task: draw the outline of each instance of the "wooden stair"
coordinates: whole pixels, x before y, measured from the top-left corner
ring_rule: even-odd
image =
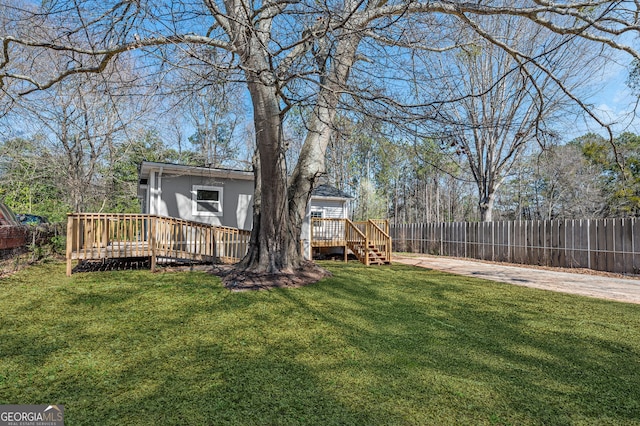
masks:
[[[375,245],[369,244],[368,248],[365,247],[364,244],[349,244],[348,247],[353,252],[360,262],[367,264],[366,256],[368,256],[368,265],[382,265],[391,263],[390,259],[387,259],[386,255],[379,250]]]
[[[310,243],[312,248],[325,248],[334,247],[344,249],[344,258],[347,262],[349,251],[353,252],[358,260],[366,265],[378,265],[391,264],[392,259],[392,240],[389,234],[389,225],[388,220],[376,219],[371,219],[364,221],[354,221],[344,218],[311,218],[310,229]]]

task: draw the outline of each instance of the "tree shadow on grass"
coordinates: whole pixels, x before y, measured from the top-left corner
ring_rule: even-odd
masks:
[[[446,274],[414,271],[417,276],[402,283],[406,286],[424,287],[418,300],[414,294],[405,295],[403,291],[379,291],[360,287],[369,285],[334,270],[334,280],[324,284],[323,290],[335,297],[337,306],[345,300],[354,300],[353,309],[343,308],[335,310],[317,309],[298,293],[288,292],[285,296],[337,328],[350,345],[362,354],[357,368],[362,374],[379,377],[381,384],[393,389],[396,397],[420,404],[420,395],[429,396],[422,401],[424,410],[437,409],[436,404],[449,404],[457,413],[448,413],[461,421],[488,422],[521,424],[630,423],[640,424],[640,372],[638,338],[640,311],[637,307],[511,286],[484,281],[463,279]],[[624,311],[633,324],[623,321],[615,327],[623,333],[612,333],[608,316],[616,311]],[[624,339],[630,332],[636,339]],[[334,285],[342,279],[348,284]],[[363,294],[376,297],[363,298]],[[349,364],[339,367],[349,369]]]
[[[335,277],[304,288],[232,294],[207,274],[96,274],[91,285],[56,289],[61,305],[49,308],[40,299],[0,315],[7,325],[0,330],[0,403],[62,403],[70,424],[595,424],[637,424],[640,417],[640,376],[637,307],[515,287],[404,267],[375,269],[349,265],[332,268]],[[618,313],[619,323],[608,318],[612,311]]]
[[[253,334],[261,324],[238,324],[261,310],[258,306],[271,299],[271,294],[234,296],[206,275],[200,273],[198,279],[184,280],[174,286],[139,280],[120,289],[108,282],[103,289],[98,282],[91,287],[60,288],[61,307],[67,318],[57,318],[54,308],[40,312],[27,308],[21,311],[11,329],[2,331],[3,340],[0,349],[8,357],[1,362],[4,372],[0,376],[0,403],[45,403],[53,401],[65,405],[65,413],[69,424],[321,424],[375,424],[375,413],[355,411],[326,392],[311,371],[283,351],[283,345],[260,339]],[[59,345],[53,346],[46,343],[46,328],[55,329]],[[305,349],[294,344],[286,347],[300,353]],[[32,316],[36,327],[27,327],[26,322]]]

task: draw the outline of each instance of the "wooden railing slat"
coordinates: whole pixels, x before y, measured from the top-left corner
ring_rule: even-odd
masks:
[[[158,258],[198,261],[211,261],[215,259],[227,263],[236,263],[247,253],[251,231],[221,226],[213,226],[202,223],[154,215],[123,214],[72,213],[68,215],[66,257],[67,255],[67,274],[70,275],[72,270],[71,260],[95,260],[109,258],[149,257],[151,261],[151,269],[155,270]],[[376,247],[389,261],[391,254],[391,240],[388,234],[388,221],[351,222],[347,219],[325,219],[313,218],[311,222],[311,231],[312,245],[321,243],[325,246],[362,246],[362,252],[355,255],[368,264],[370,246]]]

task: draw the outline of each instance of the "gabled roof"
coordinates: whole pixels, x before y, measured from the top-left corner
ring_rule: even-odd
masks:
[[[313,190],[311,194],[312,197],[321,198],[333,198],[352,199],[353,197],[345,192],[342,191],[332,186],[326,184],[322,184]]]

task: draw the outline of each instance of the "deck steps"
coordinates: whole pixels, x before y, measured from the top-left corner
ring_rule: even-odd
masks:
[[[363,244],[349,244],[348,246],[349,248],[361,262],[366,264],[366,255],[368,255],[369,265],[383,265],[392,263],[387,259],[386,255],[379,250],[375,245],[371,244],[368,246],[368,250]]]
[[[382,265],[391,263],[391,252],[392,242],[389,233],[389,225],[387,220],[377,220],[371,219],[364,221],[354,221],[344,218],[311,218],[311,246],[316,248],[341,247],[354,253],[358,260],[366,265]]]

